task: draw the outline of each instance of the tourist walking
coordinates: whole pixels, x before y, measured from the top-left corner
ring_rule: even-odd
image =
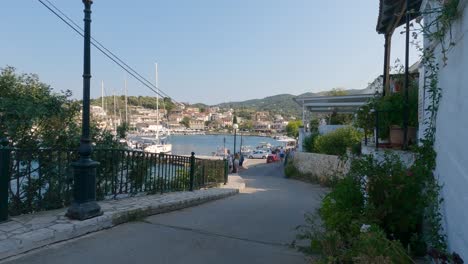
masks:
[[[283,148],[282,146],[279,153],[280,153],[280,158],[282,163],[284,163],[285,153],[284,149]]]
[[[234,157],[233,164],[233,173],[238,173],[239,165],[239,154],[236,153]]]
[[[243,168],[244,159],[245,159],[243,154],[241,152],[239,162],[239,167],[242,168]]]
[[[233,158],[230,152],[230,150],[227,150],[227,159],[229,168],[229,172],[230,174],[233,170]]]

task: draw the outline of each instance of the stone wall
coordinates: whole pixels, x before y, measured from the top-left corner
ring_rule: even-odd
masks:
[[[339,176],[345,175],[349,170],[350,165],[349,162],[342,161],[338,156],[321,154],[315,153],[310,153],[296,152],[292,160],[293,164],[301,174],[309,176],[310,178],[318,180],[321,183],[326,183],[331,181],[334,177]]]

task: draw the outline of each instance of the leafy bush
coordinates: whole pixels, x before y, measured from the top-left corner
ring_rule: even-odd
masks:
[[[427,245],[421,240],[422,232],[421,228],[428,195],[424,191],[424,182],[419,175],[418,166],[414,166],[409,169],[403,164],[398,156],[386,153],[382,159],[377,160],[372,156],[366,156],[353,160],[349,174],[344,178],[338,181],[330,193],[325,196],[318,212],[321,220],[320,225],[310,224],[312,217],[306,217],[308,225],[301,228],[301,233],[298,238],[311,241],[308,249],[309,253],[321,253],[324,263],[410,263],[409,253],[415,255],[422,255],[426,253]],[[404,248],[408,248],[410,253],[405,252]],[[317,221],[316,217],[313,221]]]
[[[288,136],[295,138],[297,138],[299,135],[299,129],[302,125],[302,121],[298,120],[292,120],[290,121],[289,121],[287,126],[286,127],[286,131]]]
[[[308,241],[308,246],[296,246],[301,252],[320,257],[313,263],[359,263],[363,264],[374,263],[384,264],[399,263],[414,263],[406,253],[401,244],[397,241],[388,239],[383,231],[375,226],[364,226],[353,236],[343,235],[336,231],[321,227],[317,219],[311,215],[306,215],[306,225],[298,227],[299,233],[296,238],[301,241]]]
[[[312,133],[311,135],[304,138],[303,143],[303,147],[306,152],[312,153],[316,152],[314,145],[315,139],[320,135],[317,133]]]
[[[293,163],[294,162],[288,162],[285,167],[284,170],[285,176],[288,178],[290,178],[298,176],[300,173],[296,167]]]
[[[378,161],[371,156],[366,156],[353,162],[350,172],[350,176],[361,178],[361,182],[365,182],[367,191],[367,203],[365,215],[368,220],[379,225],[386,232],[388,236],[400,240],[404,245],[408,245],[413,235],[420,233],[421,226],[425,205],[424,197],[422,193],[423,187],[420,180],[409,170],[405,167],[398,156],[393,154],[385,154],[383,161]]]
[[[351,234],[359,230],[359,223],[356,231],[355,222],[359,221],[363,212],[364,206],[364,197],[360,189],[360,183],[355,179],[350,177],[346,177],[338,182],[331,192],[324,197],[319,213],[324,223],[324,225],[327,229],[336,231],[342,235]]]
[[[377,227],[373,226],[367,231],[361,232],[357,238],[352,243],[350,251],[350,256],[354,263],[360,263],[364,264],[375,263],[389,263],[387,264],[396,263],[413,263],[412,259],[408,256],[400,242],[387,239],[386,234]]]
[[[318,136],[314,141],[314,150],[318,153],[326,154],[331,155],[337,155],[342,156],[346,154],[347,148],[351,148],[360,143],[363,137],[361,132],[351,126],[340,128],[332,132],[325,135]]]

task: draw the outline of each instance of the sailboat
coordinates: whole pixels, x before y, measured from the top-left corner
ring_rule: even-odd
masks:
[[[156,68],[155,75],[156,88],[157,100],[157,126],[155,139],[153,140],[154,144],[147,146],[144,150],[145,152],[154,153],[168,153],[172,151],[172,144],[168,143],[168,141],[167,136],[160,137],[159,128],[160,130],[159,105],[159,101],[158,70],[158,66],[156,62],[155,67]]]

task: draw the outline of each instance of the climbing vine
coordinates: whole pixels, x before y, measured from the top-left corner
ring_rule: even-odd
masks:
[[[441,53],[443,66],[447,65],[449,50],[457,44],[453,41],[452,30],[452,25],[460,17],[459,6],[459,0],[437,0],[439,3],[439,7],[426,10],[421,14],[431,18],[424,24],[420,22],[420,30],[413,31],[413,35],[416,39],[418,34],[422,34],[426,40],[428,45],[423,48],[417,45],[422,55],[421,62],[424,67],[424,90],[427,94],[429,100],[429,104],[425,111],[429,114],[428,118],[424,121],[426,128],[424,132],[424,138],[421,145],[415,148],[416,154],[416,159],[413,169],[415,174],[424,179],[425,185],[425,195],[427,199],[426,224],[428,229],[425,235],[425,240],[431,248],[430,255],[436,259],[443,255],[447,257],[446,237],[443,231],[442,218],[440,207],[443,200],[440,193],[442,187],[439,183],[434,172],[436,165],[436,154],[434,147],[436,132],[436,121],[440,103],[442,96],[442,89],[439,84],[439,73],[441,66],[436,55],[436,50]],[[456,254],[450,256],[454,261],[456,258]]]

